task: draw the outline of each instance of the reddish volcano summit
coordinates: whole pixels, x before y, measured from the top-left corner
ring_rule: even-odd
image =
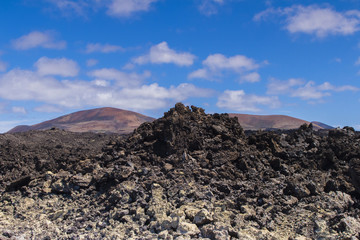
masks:
[[[314,129],[318,130],[319,129],[331,129],[332,127],[322,123],[318,122],[310,122],[300,119],[284,115],[258,115],[240,114],[230,113],[229,115],[232,117],[237,117],[239,122],[244,129],[245,130],[249,130],[272,129],[295,129],[299,127],[304,124],[308,124],[312,123]]]
[[[49,129],[54,127],[73,132],[101,132],[124,133],[130,133],[141,124],[145,122],[149,122],[155,119],[135,112],[114,108],[106,107],[104,108],[100,108],[88,110],[80,111],[59,117],[58,118],[30,126],[18,126],[10,130],[9,133],[22,132],[32,130],[42,130]]]

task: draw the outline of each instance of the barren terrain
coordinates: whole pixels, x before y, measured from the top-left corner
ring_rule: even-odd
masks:
[[[7,239],[213,239],[360,239],[359,203],[360,197],[360,135],[351,128],[337,129],[326,131],[314,131],[311,125],[303,125],[298,130],[245,132],[236,119],[224,114],[205,114],[203,109],[194,107],[190,108],[179,103],[160,119],[143,124],[130,135],[110,135],[90,133],[72,133],[56,129],[44,131],[0,135],[0,163],[1,167],[0,196],[0,238]]]

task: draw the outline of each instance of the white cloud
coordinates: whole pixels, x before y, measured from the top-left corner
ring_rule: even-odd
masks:
[[[293,88],[304,84],[304,81],[300,79],[298,79],[292,78],[286,81],[281,81],[273,78],[269,81],[267,93],[270,94],[274,95],[281,94],[287,94],[292,91]]]
[[[119,84],[123,79],[118,76],[123,76],[136,79],[148,76],[146,72],[142,75],[130,74],[126,75],[112,70],[94,72],[94,75],[101,76],[108,79],[95,79],[92,81],[70,80],[59,80],[47,75],[41,75],[37,72],[19,69],[13,69],[8,72],[0,75],[0,98],[5,100],[24,101],[35,101],[47,105],[63,108],[78,108],[86,106],[107,106],[123,108],[133,110],[147,110],[167,107],[179,101],[183,101],[191,97],[207,97],[213,94],[211,90],[196,87],[195,85],[184,83],[177,86],[164,87],[157,84],[158,83],[148,84],[138,83],[134,85],[128,84]],[[39,111],[49,111],[44,107],[36,109]],[[122,83],[127,82],[125,79]]]
[[[190,84],[182,84],[176,87],[164,88],[155,83],[150,85],[144,85],[138,88],[126,88],[121,90],[117,93],[107,93],[103,94],[101,100],[105,102],[109,102],[113,105],[124,108],[129,108],[129,106],[134,109],[154,109],[161,108],[167,106],[169,102],[173,102],[182,101],[189,97],[194,96],[190,94],[195,94],[200,93],[200,97],[206,95],[208,91],[197,88]]]
[[[203,65],[214,71],[219,70],[227,69],[232,70],[236,72],[241,72],[245,70],[252,70],[258,68],[259,66],[260,65],[256,64],[254,60],[242,55],[238,55],[231,57],[228,58],[221,54],[215,54],[213,55],[209,55],[206,60],[203,61]]]
[[[216,105],[221,108],[224,108],[235,111],[244,111],[257,112],[261,110],[258,106],[259,105],[267,106],[271,108],[275,108],[280,106],[280,102],[278,98],[274,96],[260,96],[251,94],[247,94],[242,90],[233,91],[231,90],[225,90],[223,94],[219,96],[218,101]]]
[[[42,57],[33,65],[37,68],[37,72],[41,75],[57,75],[65,77],[73,77],[78,75],[79,69],[79,68],[78,64],[74,61],[69,59],[64,58],[60,58],[52,59],[46,57]]]
[[[5,62],[1,61],[0,62],[0,72],[2,72],[6,71],[7,67],[7,64]]]
[[[350,91],[359,91],[360,89],[360,88],[355,87],[350,85],[339,86],[337,87],[333,85],[328,82],[324,82],[324,83],[318,86],[319,90],[326,91],[333,91],[337,92]]]
[[[198,6],[199,11],[203,14],[209,16],[213,15],[218,13],[218,7],[224,4],[225,0],[202,0],[200,4]]]
[[[89,59],[86,61],[86,65],[89,67],[90,67],[94,66],[98,64],[98,60],[94,59]]]
[[[128,17],[132,15],[137,12],[145,11],[149,11],[152,3],[159,1],[157,0],[112,0],[108,8],[107,14],[117,17]]]
[[[106,80],[98,79],[94,80],[91,82],[91,83],[96,86],[105,87],[107,87],[111,85],[111,82]]]
[[[86,47],[86,53],[100,52],[101,53],[111,53],[120,51],[124,51],[124,48],[120,46],[107,44],[93,43],[88,43]]]
[[[12,44],[15,49],[20,50],[26,50],[28,49],[40,47],[50,49],[62,49],[66,48],[66,42],[64,41],[58,41],[54,39],[54,37],[55,33],[51,31],[39,32],[41,31],[33,31],[28,34],[21,37],[12,41]]]
[[[73,98],[69,95],[64,94],[64,89],[69,88],[68,81],[60,82],[55,79],[51,77],[43,76],[31,71],[18,69],[14,69],[0,76],[0,85],[2,86],[0,89],[0,97],[10,100],[30,100],[50,102],[56,104],[63,104],[68,106],[75,104],[76,106],[76,102],[75,100],[78,93],[74,92],[68,94],[74,94]],[[71,98],[75,99],[73,103],[70,101],[66,104],[63,102],[62,98]]]
[[[146,106],[151,105],[145,101],[150,100],[156,105],[160,107],[166,106],[166,102],[164,102],[164,99],[170,99],[175,102],[182,101],[186,100],[187,98],[195,96],[200,97],[206,97],[210,95],[212,91],[204,89],[198,88],[192,84],[184,83],[177,86],[172,86],[169,88],[165,88],[160,86],[156,83],[149,85],[144,85],[139,88],[129,89],[123,89],[121,92],[125,98],[134,101],[133,104],[136,104],[138,106],[135,108],[141,108],[142,103]],[[135,101],[136,98],[140,99]],[[131,101],[128,103],[131,104]]]
[[[257,79],[258,74],[254,72],[252,73],[246,73],[259,68],[261,66],[254,61],[254,60],[243,55],[236,55],[231,57],[227,57],[221,54],[214,54],[209,56],[202,62],[203,68],[197,70],[189,74],[188,77],[190,79],[196,78],[211,79],[217,76],[221,76],[223,72],[227,71],[239,74],[246,80],[246,78],[250,79],[255,80],[259,79],[260,75]]]
[[[89,72],[89,76],[97,78],[97,83],[100,87],[100,85],[104,85],[106,83],[103,81],[101,83],[101,80],[112,80],[116,82],[115,84],[118,86],[123,87],[135,87],[141,85],[143,81],[147,78],[151,76],[151,73],[147,71],[140,75],[136,73],[128,73],[120,71],[116,69],[110,68],[102,68],[104,69],[99,69]]]
[[[275,9],[270,8],[254,16],[254,20],[257,21],[266,19],[269,15],[285,16],[286,20],[285,29],[292,33],[300,33],[313,34],[319,37],[325,37],[329,35],[349,35],[359,31],[360,21],[360,11],[354,10],[343,12],[334,11],[331,7],[322,7],[315,5],[305,6],[297,5],[292,7]]]
[[[240,82],[251,82],[249,83],[259,82],[261,78],[260,79],[260,75],[256,72],[253,72],[246,75],[242,76],[241,75]]]
[[[286,81],[282,81],[275,79],[271,79],[268,85],[267,93],[272,95],[281,94],[288,95],[292,97],[298,97],[304,100],[321,100],[323,97],[330,96],[332,92],[355,91],[359,91],[360,89],[356,87],[348,85],[340,86],[334,86],[328,82],[325,82],[319,85],[316,85],[315,82],[311,81],[306,82],[300,79],[290,79]]]
[[[209,79],[211,78],[210,74],[207,69],[199,69],[195,71],[190,73],[188,76],[189,79],[199,78],[204,79]]]
[[[169,48],[167,42],[163,42],[151,47],[149,53],[143,56],[138,57],[133,60],[134,63],[139,64],[153,63],[154,64],[163,64],[167,63],[167,64],[171,63],[175,64],[179,66],[189,66],[193,64],[195,58],[196,58],[193,54],[185,52],[177,52],[174,50]]]
[[[12,112],[15,113],[26,114],[27,112],[25,108],[23,107],[16,106],[12,107]]]
[[[321,99],[326,96],[330,96],[331,94],[328,92],[326,92],[321,89],[317,86],[316,86],[314,82],[310,81],[305,84],[306,85],[293,90],[291,96],[296,97],[298,97],[304,100],[315,99]]]

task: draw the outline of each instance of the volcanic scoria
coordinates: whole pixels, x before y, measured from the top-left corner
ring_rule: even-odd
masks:
[[[203,239],[219,240],[238,239],[360,239],[359,203],[360,195],[360,135],[349,127],[327,131],[314,131],[311,125],[303,125],[298,130],[245,132],[235,118],[231,118],[226,114],[205,114],[204,110],[193,106],[189,108],[179,102],[161,118],[149,123],[144,123],[131,134],[126,136],[89,133],[77,134],[55,129],[44,131],[0,135],[0,192],[0,239]]]

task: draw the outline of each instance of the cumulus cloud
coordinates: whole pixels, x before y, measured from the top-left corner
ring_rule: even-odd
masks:
[[[107,14],[117,17],[128,17],[132,15],[137,12],[148,11],[150,10],[151,4],[158,1],[159,0],[112,0],[109,6],[108,7]]]
[[[318,86],[319,90],[324,91],[333,91],[337,92],[350,91],[359,91],[360,89],[360,88],[355,87],[350,85],[336,86],[335,86],[328,82],[324,82],[324,83]]]
[[[325,37],[329,35],[350,35],[360,30],[360,11],[356,10],[352,10],[343,12],[339,12],[328,6],[326,7],[321,7],[317,5],[304,6],[300,5],[296,5],[291,7],[274,9],[275,8],[270,8],[254,16],[255,21],[265,20],[270,16],[276,16],[285,17],[285,29],[291,33],[298,33],[313,34],[318,37]]]
[[[296,97],[298,97],[304,100],[317,99],[321,99],[326,96],[330,96],[331,94],[328,92],[323,90],[318,86],[316,86],[314,82],[310,81],[305,84],[305,85],[293,90],[291,96]]]
[[[2,86],[0,89],[0,95],[3,99],[14,100],[27,100],[44,101],[48,101],[61,104],[62,98],[70,97],[64,94],[64,90],[70,82],[60,82],[55,79],[51,77],[43,76],[31,71],[18,69],[14,69],[0,76],[0,85]],[[72,92],[74,93],[74,98],[76,98],[76,92]],[[67,105],[72,105],[70,101]]]
[[[77,63],[74,61],[69,59],[63,58],[57,58],[53,59],[45,57],[42,57],[33,65],[37,68],[37,72],[41,75],[57,75],[65,77],[72,77],[77,76],[79,71],[79,67]]]
[[[55,40],[55,33],[52,31],[47,31],[43,32],[37,31],[33,31],[26,35],[22,36],[19,38],[12,41],[12,44],[15,49],[20,50],[26,50],[28,49],[40,47],[50,49],[62,49],[66,48],[66,43],[65,41],[61,41]]]
[[[188,77],[189,79],[198,78],[208,79],[210,80],[215,77],[220,76],[225,72],[230,72],[242,75],[243,80],[253,81],[259,80],[260,78],[259,74],[254,72],[252,74],[247,72],[258,69],[261,66],[254,61],[254,60],[243,55],[236,55],[231,57],[227,57],[221,54],[214,54],[209,56],[202,62],[203,68],[197,70],[189,74]]]
[[[252,94],[247,94],[242,90],[225,90],[224,93],[219,96],[217,104],[218,107],[227,109],[240,112],[241,111],[257,112],[262,110],[257,106],[260,105],[266,106],[271,108],[275,108],[280,106],[280,102],[277,96],[260,96]]]
[[[206,97],[210,95],[212,91],[206,89],[202,89],[195,86],[193,84],[183,83],[177,86],[172,86],[169,88],[161,87],[156,83],[148,85],[144,85],[139,88],[128,89],[123,89],[122,94],[128,98],[133,100],[139,97],[139,101],[135,101],[135,104],[140,105],[136,107],[140,109],[142,104],[149,105],[149,103],[145,102],[149,99],[154,102],[154,104],[160,107],[165,107],[166,105],[163,99],[171,99],[177,102],[186,100],[187,98],[195,96],[200,97]]]
[[[238,55],[231,57],[228,58],[221,54],[216,54],[212,55],[209,55],[206,60],[203,61],[203,65],[214,71],[218,70],[229,69],[237,72],[241,72],[245,70],[252,70],[258,68],[259,66],[260,65],[256,64],[254,60],[242,55]]]
[[[206,97],[212,94],[210,90],[199,88],[192,84],[183,83],[176,86],[165,87],[157,85],[157,83],[123,87],[119,85],[117,81],[108,81],[108,84],[95,83],[94,81],[66,80],[59,80],[47,75],[41,75],[37,72],[19,69],[14,69],[4,74],[0,75],[0,98],[7,100],[32,101],[36,101],[44,104],[62,108],[78,108],[86,106],[109,106],[123,108],[133,110],[145,110],[156,109],[166,107],[178,101],[183,101],[191,97]],[[119,72],[111,71],[107,72],[103,71],[93,75],[99,74],[109,79],[117,78]]]
[[[199,78],[202,79],[210,79],[211,77],[211,75],[207,69],[199,69],[195,71],[190,73],[188,76],[189,79]]]
[[[331,92],[355,91],[359,91],[360,89],[356,87],[348,85],[340,86],[335,86],[328,82],[325,82],[319,85],[312,81],[306,82],[300,79],[290,79],[286,81],[283,81],[275,79],[272,79],[269,81],[267,93],[271,95],[277,95],[279,94],[288,95],[292,97],[296,97],[300,98],[304,100],[320,100],[324,97],[331,96]]]
[[[273,78],[269,81],[267,93],[270,94],[274,95],[283,94],[287,94],[292,91],[293,88],[304,84],[304,81],[301,79],[292,78],[286,81],[283,81]]]
[[[254,72],[247,74],[243,76],[241,76],[240,81],[241,82],[251,82],[249,83],[259,82],[261,78],[259,74],[257,72]]]
[[[115,81],[115,85],[122,87],[135,87],[141,85],[145,79],[150,77],[151,73],[147,71],[146,71],[142,74],[141,75],[136,73],[129,73],[123,72],[113,68],[101,68],[103,69],[99,69],[89,72],[89,76],[97,78],[95,82],[94,83],[99,86],[104,86],[108,85],[107,81],[105,80]]]
[[[170,63],[175,64],[179,66],[189,66],[193,64],[195,58],[196,58],[193,54],[185,52],[177,52],[174,50],[169,48],[167,42],[163,42],[151,47],[149,53],[145,55],[133,59],[133,62],[137,64],[144,64],[148,63],[159,64],[168,64]]]
[[[88,44],[87,44],[85,52],[88,53],[100,52],[101,53],[111,53],[120,51],[124,51],[124,48],[120,46],[107,44],[94,43],[90,43]]]

